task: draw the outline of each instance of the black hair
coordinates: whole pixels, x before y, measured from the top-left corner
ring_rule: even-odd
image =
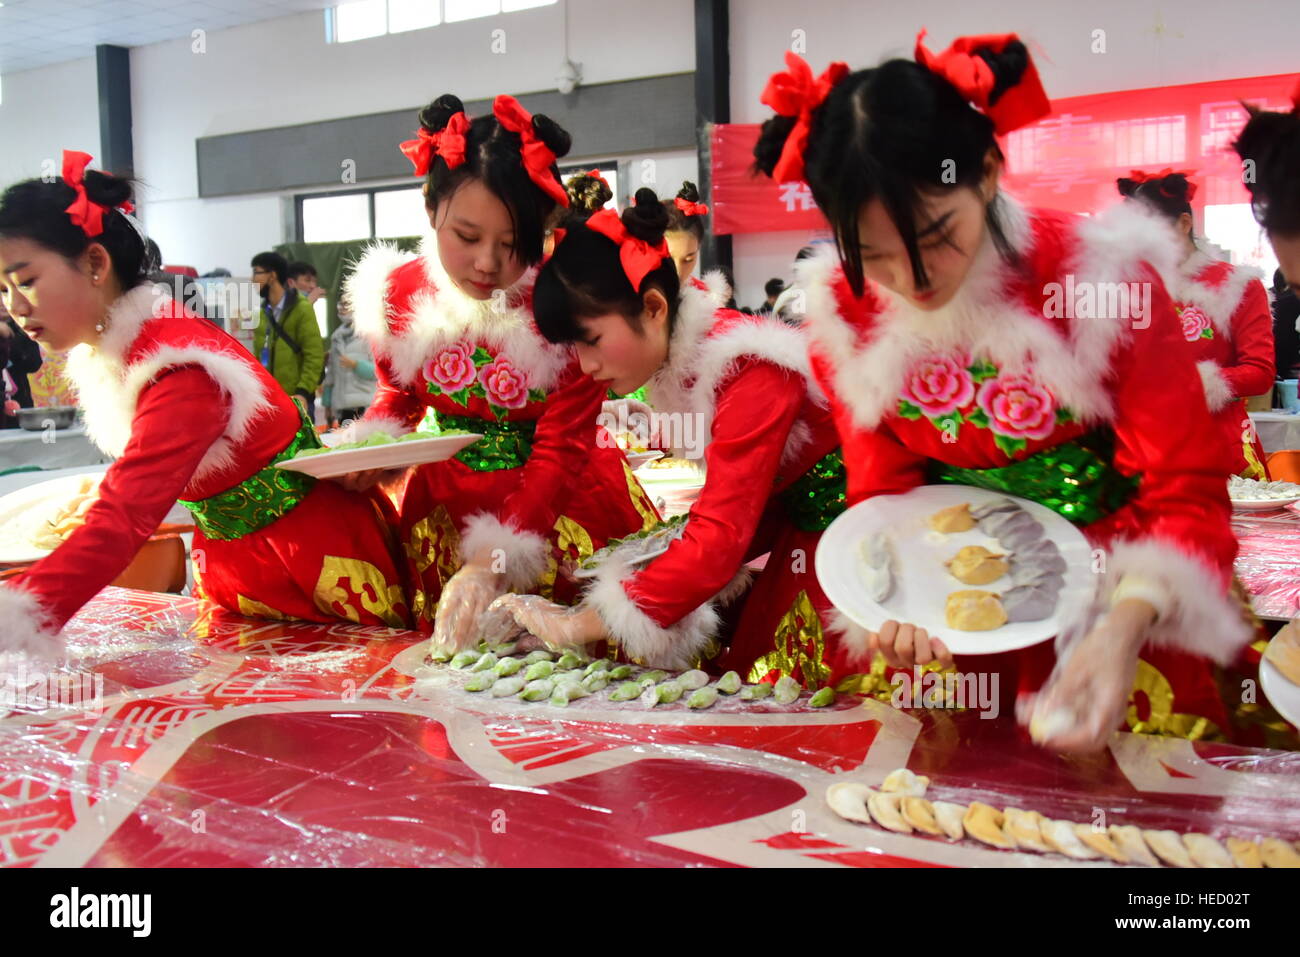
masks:
[[[785,290],[785,283],[779,278],[771,278],[765,283],[764,288],[765,295],[769,297],[778,296]]]
[[[585,334],[579,320],[615,312],[624,316],[639,333],[645,293],[656,288],[667,300],[670,335],[676,318],[679,284],[676,267],[670,256],[664,256],[658,267],[647,273],[636,290],[622,267],[618,245],[602,234],[585,227],[586,217],[576,214],[565,222],[566,234],[538,275],[533,294],[533,317],[541,334],[551,343],[569,343],[581,340]],[[625,208],[620,218],[629,235],[656,246],[663,241],[669,216],[652,189],[638,189],[634,205]]]
[[[576,214],[590,214],[599,211],[614,195],[605,179],[586,173],[573,175],[564,185],[570,201],[570,212]]]
[[[284,256],[274,252],[268,251],[254,255],[250,264],[253,269],[263,269],[273,273],[281,285],[286,283],[288,275],[288,263]]]
[[[816,202],[831,224],[844,273],[855,294],[861,295],[864,288],[858,220],[861,210],[874,199],[879,199],[898,230],[911,262],[914,281],[923,289],[928,283],[918,245],[917,226],[923,198],[964,188],[975,189],[984,178],[984,160],[989,151],[1001,158],[992,120],[974,107],[945,79],[912,60],[892,59],[877,67],[851,73],[834,86],[823,103],[812,112],[810,130],[804,157],[805,177]],[[989,105],[1020,81],[1029,64],[1027,49],[1019,41],[1008,43],[999,55],[987,50],[975,51],[990,66],[996,78]],[[755,169],[771,176],[795,122],[794,117],[774,116],[765,121],[754,149]],[[995,196],[986,206],[986,223],[995,246],[1005,261],[1018,266],[1020,258],[1005,236]]]
[[[314,278],[318,278],[318,273],[315,267],[309,263],[302,261],[294,261],[287,264],[286,274],[288,279],[295,279],[300,276],[305,275],[309,275]]]
[[[814,246],[802,246],[796,255],[795,260],[797,262],[808,259],[815,255],[815,251]]]
[[[702,243],[705,236],[704,215],[687,215],[671,200],[664,200],[663,205],[669,216],[669,223],[665,232],[681,231],[689,233]],[[689,181],[683,181],[682,186],[675,197],[692,203],[699,203],[701,199],[697,186]]]
[[[73,223],[66,211],[78,196],[77,191],[60,177],[48,182],[36,178],[13,184],[0,197],[0,238],[29,240],[72,261],[78,258],[93,242],[102,245],[108,251],[115,277],[124,291],[143,283],[154,269],[144,239],[117,207],[133,199],[132,181],[99,170],[85,169],[84,188],[90,201],[104,208],[101,234],[89,238],[81,227]]]
[[[531,266],[541,260],[547,225],[557,207],[555,199],[543,192],[530,178],[522,160],[520,135],[504,128],[493,113],[474,117],[466,134],[465,161],[451,170],[442,156],[434,155],[426,179],[426,203],[431,210],[470,180],[480,180],[507,208],[515,235],[515,252],[522,263]],[[444,93],[419,113],[419,124],[430,133],[441,133],[453,116],[464,109],[462,101],[454,95]],[[571,145],[571,136],[548,116],[533,114],[532,125],[535,133],[557,158],[567,154]],[[559,170],[553,163],[550,170],[559,185]]]
[[[1288,237],[1300,235],[1300,178],[1296,174],[1300,167],[1300,106],[1286,113],[1266,111],[1244,104],[1251,116],[1233,145],[1236,151],[1248,168],[1243,169],[1245,184],[1251,194],[1253,211],[1256,219],[1267,232]]]
[[[1145,204],[1171,223],[1177,221],[1182,214],[1192,214],[1189,195],[1192,189],[1184,173],[1171,173],[1163,177],[1139,181],[1124,176],[1116,180],[1118,191],[1127,199],[1137,200]]]

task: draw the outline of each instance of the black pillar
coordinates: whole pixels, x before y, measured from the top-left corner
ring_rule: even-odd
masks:
[[[729,0],[695,0],[695,91],[697,118],[696,127],[700,174],[700,190],[705,202],[712,202],[710,124],[730,122]],[[734,278],[731,235],[717,236],[709,231],[701,248],[702,269],[723,268]]]
[[[95,166],[119,176],[132,177],[134,172],[129,48],[102,44],[96,47],[100,130],[101,134],[100,152]]]

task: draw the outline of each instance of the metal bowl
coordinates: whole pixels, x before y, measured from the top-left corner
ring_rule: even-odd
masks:
[[[33,431],[41,431],[50,426],[57,430],[69,428],[76,423],[77,406],[57,406],[37,408],[20,409],[18,413],[19,424],[22,429]]]

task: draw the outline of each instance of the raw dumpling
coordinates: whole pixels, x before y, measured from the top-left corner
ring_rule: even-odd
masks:
[[[892,590],[893,580],[892,569],[893,563],[891,546],[884,532],[877,532],[864,540],[861,546],[861,553],[864,564],[864,578],[868,594],[873,601],[880,602],[888,598]]]
[[[1042,841],[1040,823],[1043,819],[1039,813],[1018,808],[1005,808],[1003,834],[1019,848],[1047,853],[1051,849]]]
[[[918,776],[908,769],[900,768],[887,775],[881,785],[881,791],[919,797],[925,795],[930,779],[925,776]]]
[[[1179,834],[1171,830],[1144,830],[1143,835],[1149,847],[1164,862],[1172,866],[1184,868],[1191,868],[1195,866]]]
[[[995,629],[1006,623],[1007,619],[1006,613],[996,595],[990,592],[972,589],[953,592],[946,599],[946,621],[949,627],[964,631],[983,631]]]
[[[986,534],[1001,541],[1005,541],[1003,536],[1017,527],[1027,529],[1038,528],[1041,536],[1041,526],[1023,509],[1018,507],[1017,510],[994,513],[979,521],[980,530]],[[1034,539],[1027,539],[1024,544],[1027,544]]]
[[[1300,854],[1285,841],[1275,838],[1265,838],[1260,841],[1262,858],[1265,866],[1272,868],[1295,868],[1300,867]]]
[[[940,510],[930,515],[928,521],[930,529],[942,533],[957,533],[967,531],[975,527],[975,520],[972,516],[969,503],[961,503]]]
[[[1040,586],[1058,593],[1064,586],[1064,577],[1062,573],[1019,561],[1013,557],[1009,563],[1009,576],[1013,586]]]
[[[1007,498],[1000,498],[987,501],[979,505],[970,508],[970,513],[976,520],[982,520],[996,513],[1007,512],[1019,512],[1024,510],[1017,503]]]
[[[930,802],[921,797],[913,796],[904,796],[900,804],[902,815],[907,822],[915,829],[924,833],[940,836],[944,833],[935,818]]]
[[[1001,555],[992,553],[982,546],[966,546],[961,549],[952,560],[946,563],[949,572],[959,581],[965,584],[976,585],[987,584],[1003,576],[1008,571],[1008,565]]]
[[[1113,841],[1105,829],[1098,829],[1088,824],[1076,824],[1075,829],[1076,836],[1086,847],[1119,863],[1128,863],[1127,857]]]
[[[1143,839],[1141,829],[1134,825],[1112,825],[1108,828],[1109,834],[1118,850],[1122,853],[1129,863],[1147,866],[1159,866],[1159,862],[1152,853]]]
[[[1270,662],[1292,683],[1300,685],[1300,637],[1295,629],[1285,629],[1272,639],[1266,649],[1264,657]]]
[[[1003,831],[1004,817],[1003,813],[995,808],[980,802],[973,802],[968,808],[962,822],[966,834],[992,846],[1003,848],[1013,848],[1014,844],[1007,838]]]
[[[1259,846],[1255,842],[1229,836],[1225,841],[1228,851],[1232,856],[1238,868],[1260,868],[1264,866]]]
[[[887,599],[892,591],[893,580],[891,569],[887,566],[876,567],[866,566],[863,572],[863,577],[868,596],[877,603],[882,602]]]
[[[999,596],[1009,622],[1039,621],[1050,617],[1054,613],[1057,603],[1057,593],[1041,586],[1021,585],[1010,589]]]
[[[1004,547],[1012,550],[1023,549],[1043,540],[1044,531],[1041,525],[1031,517],[1026,516],[1025,521],[1010,522],[999,535],[995,536]]]
[[[1041,834],[1045,843],[1053,850],[1070,858],[1083,860],[1096,858],[1098,853],[1080,841],[1074,822],[1059,820],[1043,820],[1040,825]]]
[[[929,803],[937,824],[951,840],[961,840],[965,834],[963,821],[967,810],[965,806],[950,802],[937,801]]]
[[[867,801],[867,806],[871,815],[879,825],[885,829],[901,833],[912,833],[912,828],[902,816],[901,809],[902,794],[892,793],[872,792]]]
[[[1046,575],[1060,576],[1062,580],[1067,567],[1065,560],[1059,553],[1034,555],[1021,558],[1022,553],[1012,554],[1009,560],[1011,578],[1014,584],[1030,583]]]
[[[1195,865],[1202,868],[1234,868],[1235,864],[1233,858],[1219,841],[1208,835],[1200,833],[1191,833],[1183,836],[1184,843]]]
[[[827,803],[835,813],[845,819],[870,824],[871,820],[867,810],[867,800],[875,792],[868,786],[859,782],[845,781],[835,783],[829,786],[826,793]]]

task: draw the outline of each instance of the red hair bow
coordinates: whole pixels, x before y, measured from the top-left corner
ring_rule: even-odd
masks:
[[[706,215],[709,211],[707,204],[692,202],[681,197],[674,198],[674,205],[686,216],[701,216]]]
[[[435,155],[443,158],[449,169],[455,169],[465,161],[466,149],[466,138],[469,128],[469,119],[462,110],[452,115],[443,130],[432,134],[423,128],[417,131],[417,139],[401,142],[400,149],[414,165],[414,175],[421,176],[427,175]]]
[[[1027,125],[1051,112],[1050,103],[1042,86],[1035,66],[1030,58],[1023,76],[1015,86],[1004,91],[994,106],[988,103],[997,79],[988,64],[976,51],[985,50],[999,55],[1009,43],[1019,41],[1016,34],[959,37],[943,54],[933,55],[922,43],[927,32],[924,28],[918,33],[914,56],[918,63],[951,83],[963,97],[992,120],[997,134],[1002,135]]]
[[[90,199],[84,185],[85,171],[92,159],[91,155],[82,151],[63,150],[62,177],[64,182],[75,190],[77,195],[73,202],[65,211],[73,223],[81,228],[89,239],[103,234],[103,213],[110,207],[99,204]],[[117,207],[124,213],[134,213],[134,206],[128,201]]]
[[[1138,184],[1156,180],[1162,180],[1171,175],[1182,175],[1187,181],[1187,188],[1186,197],[1188,201],[1194,198],[1197,190],[1196,184],[1190,181],[1190,177],[1195,174],[1195,170],[1174,170],[1170,168],[1165,168],[1159,172],[1149,173],[1139,170],[1131,170],[1127,178]],[[1161,186],[1161,193],[1172,198],[1172,195]]]
[[[592,169],[587,172],[586,175],[596,179],[607,186],[609,185],[608,182],[603,175],[602,171],[598,169]]]
[[[540,189],[562,206],[569,207],[569,201],[566,191],[551,170],[557,160],[555,154],[539,137],[533,127],[532,117],[513,96],[499,95],[494,100],[493,113],[504,128],[520,135],[522,142],[522,159],[529,176]]]
[[[787,51],[784,58],[788,69],[771,75],[760,99],[762,103],[772,108],[779,115],[797,118],[784,145],[781,155],[773,170],[772,177],[778,183],[804,180],[804,156],[811,123],[811,112],[823,103],[830,91],[849,71],[845,62],[833,62],[815,81],[808,63],[792,51]]]
[[[662,239],[657,246],[629,235],[617,212],[611,209],[602,209],[590,217],[586,222],[587,227],[609,238],[619,246],[620,262],[635,291],[640,291],[640,286],[646,275],[658,267],[662,261],[670,255],[666,242]]]

